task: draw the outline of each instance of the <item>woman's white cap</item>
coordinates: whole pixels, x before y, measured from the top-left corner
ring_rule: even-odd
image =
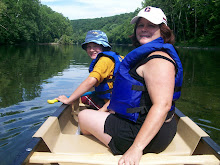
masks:
[[[167,25],[167,19],[163,11],[159,8],[149,6],[145,8],[140,11],[137,16],[136,16],[131,20],[131,24],[133,24],[137,22],[138,18],[142,17],[148,20],[154,24],[158,24],[156,25],[163,23]]]

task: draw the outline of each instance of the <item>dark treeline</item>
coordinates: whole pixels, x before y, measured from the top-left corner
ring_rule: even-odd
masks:
[[[130,25],[131,18],[137,14],[140,8],[133,12],[109,17],[90,19],[70,20],[59,13],[55,12],[50,8],[40,3],[40,0],[0,0],[0,44],[39,43],[58,42],[62,44],[82,43],[88,30],[97,29],[101,30],[107,33],[110,43],[119,44],[131,44],[129,37],[133,32],[133,25]],[[220,26],[219,22],[220,18],[219,10],[220,4],[219,0],[143,0],[142,5],[143,7],[148,6],[154,6],[162,8],[168,19],[168,25],[174,32],[176,36],[177,45],[192,46],[220,46]]]

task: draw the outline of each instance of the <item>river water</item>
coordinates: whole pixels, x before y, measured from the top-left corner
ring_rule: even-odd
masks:
[[[30,141],[31,137],[47,118],[50,115],[61,105],[61,103],[47,104],[47,99],[52,99],[62,94],[70,95],[77,87],[88,75],[88,68],[91,60],[82,49],[80,46],[74,45],[69,46],[47,45],[41,45],[37,46],[1,46],[0,49],[0,160],[2,165],[6,165],[11,164],[20,150],[24,148],[26,143]],[[184,71],[184,80],[181,99],[177,101],[176,105],[184,114],[188,116],[210,135],[216,143],[220,144],[220,110],[220,79],[219,75],[220,71],[219,63],[220,59],[220,49],[198,49],[178,48]],[[117,51],[122,55],[126,55],[133,48],[126,46],[114,46],[113,51]]]

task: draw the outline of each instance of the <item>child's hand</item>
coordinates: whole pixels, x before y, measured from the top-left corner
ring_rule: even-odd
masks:
[[[57,98],[54,98],[61,102],[65,104],[71,104],[70,99],[69,101],[69,97],[68,99],[65,95],[61,95]]]

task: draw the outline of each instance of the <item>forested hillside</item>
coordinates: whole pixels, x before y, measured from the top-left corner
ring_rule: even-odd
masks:
[[[159,7],[163,10],[167,17],[169,26],[174,32],[176,37],[176,41],[178,45],[191,46],[220,46],[220,4],[219,0],[172,0],[145,0],[142,2],[142,6],[152,6]],[[134,13],[124,14],[116,16],[104,18],[89,19],[79,20],[72,20],[73,29],[74,35],[73,39],[75,43],[82,42],[85,36],[87,31],[93,29],[98,29],[102,30],[107,33],[110,42],[118,44],[126,44],[130,43],[130,39],[128,38],[133,32],[133,27],[130,23],[131,18],[141,9],[137,9]]]
[[[125,13],[127,14],[123,14],[110,17],[101,18],[89,19],[71,20],[71,22],[73,29],[73,42],[76,43],[81,43],[84,41],[86,34],[87,31],[92,30],[100,30],[104,31],[107,35],[110,43],[121,44],[126,44],[130,43],[129,34],[130,36],[133,30],[133,26],[129,24],[132,17],[136,16],[135,15],[134,13]]]
[[[0,0],[0,44],[36,43],[44,43],[53,42],[57,37],[57,40],[63,36],[63,38],[66,36],[70,36],[74,33],[70,24],[70,21],[61,14],[55,12],[50,8],[45,5],[42,5],[39,0]]]
[[[140,8],[133,12],[109,17],[90,19],[70,20],[61,14],[54,11],[50,8],[40,3],[40,0],[0,0],[0,44],[37,43],[41,43],[58,42],[62,44],[82,43],[86,35],[87,31],[92,29],[101,30],[107,33],[110,43],[121,44],[127,44],[131,43],[129,37],[133,31],[133,25],[130,25],[131,18],[137,14]],[[148,5],[162,8],[168,19],[168,25],[174,32],[176,36],[177,45],[192,46],[220,46],[220,8],[220,4],[219,0],[143,0],[142,5],[143,7]]]

